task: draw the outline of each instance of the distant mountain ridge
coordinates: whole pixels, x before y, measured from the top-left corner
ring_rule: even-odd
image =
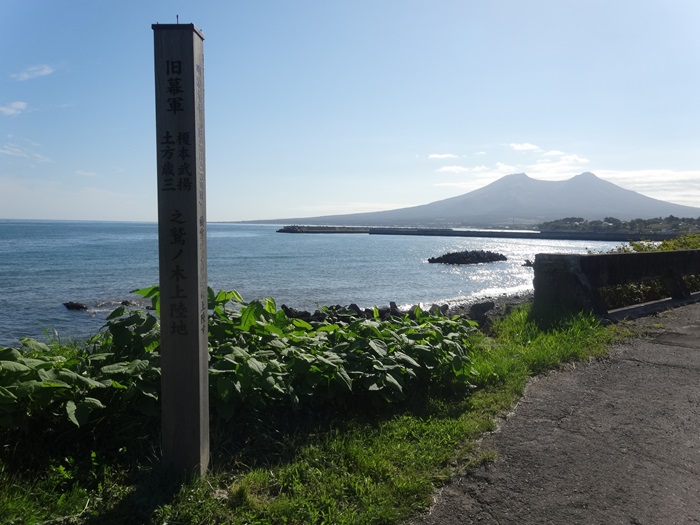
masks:
[[[586,172],[563,181],[546,181],[534,179],[523,173],[507,175],[481,188],[462,195],[418,206],[385,211],[301,218],[279,219],[261,222],[288,223],[315,225],[400,226],[448,227],[491,227],[515,225],[532,225],[569,217],[580,217],[591,220],[615,217],[621,220],[644,219],[673,215],[679,217],[700,217],[700,208],[681,205],[651,198],[601,179],[592,173]]]

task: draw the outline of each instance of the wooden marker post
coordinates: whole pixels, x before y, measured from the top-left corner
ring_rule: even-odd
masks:
[[[204,475],[208,467],[209,457],[208,340],[208,311],[206,233],[203,35],[193,24],[154,24],[157,157],[160,308],[161,332],[161,354],[162,458],[164,466],[180,474]]]

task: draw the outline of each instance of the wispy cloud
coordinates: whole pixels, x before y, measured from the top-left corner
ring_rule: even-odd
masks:
[[[487,152],[485,151],[479,151],[475,152],[475,155],[486,155]]]
[[[458,158],[458,155],[453,154],[449,153],[444,153],[446,154],[429,154],[428,157],[430,159],[445,159]]]
[[[18,73],[12,74],[10,75],[12,79],[19,81],[24,81],[43,76],[47,76],[55,72],[55,68],[45,64],[29,67]]]
[[[453,166],[444,166],[436,170],[439,173],[449,173],[456,174],[465,173],[469,171],[469,168],[461,166],[455,165],[451,165]]]
[[[517,173],[520,169],[518,167],[499,162],[496,163],[496,168],[498,172],[505,175]]]
[[[595,170],[595,174],[600,177],[623,187],[657,199],[690,206],[700,207],[700,170],[647,169],[645,170]]]
[[[0,147],[0,155],[4,155],[28,159],[39,162],[50,162],[50,159],[25,147],[23,147],[15,143],[7,143]]]
[[[505,175],[522,172],[537,180],[565,180],[586,171],[591,171],[601,178],[627,189],[638,192],[653,198],[684,205],[700,207],[700,170],[649,169],[637,170],[613,170],[596,167],[588,157],[582,155],[555,149],[544,150],[534,144],[508,144],[511,154],[504,154],[502,159],[517,158],[511,151],[527,151],[536,153],[535,157],[527,157],[528,163],[518,163],[498,162],[494,164],[469,166],[446,166],[436,171],[461,176],[435,182],[436,186],[453,188],[462,191],[473,191],[490,183]]]
[[[1,147],[0,148],[0,154],[4,155],[20,157],[25,158],[29,158],[30,156],[28,152],[23,148],[15,144],[8,143]]]
[[[11,102],[3,106],[0,106],[0,114],[6,116],[11,116],[16,115],[26,110],[28,106],[27,102],[18,101],[14,101],[16,102]]]
[[[79,170],[75,172],[76,174],[77,175],[83,177],[93,177],[97,175],[97,173],[93,171]]]
[[[530,143],[512,143],[508,145],[514,150],[517,151],[541,151],[540,147]]]
[[[545,154],[533,164],[525,166],[524,171],[529,175],[535,178],[546,180],[561,180],[581,173],[588,170],[589,159],[580,156],[575,154],[566,154],[560,151],[557,159],[555,154],[549,155]]]

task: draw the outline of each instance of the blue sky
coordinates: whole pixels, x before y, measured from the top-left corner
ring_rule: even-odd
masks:
[[[700,3],[696,0],[529,0],[366,0],[109,1],[1,0],[0,15],[0,218],[155,220],[157,215],[152,23],[195,23],[205,34],[205,64],[208,219],[213,221],[269,219],[391,209],[431,202],[472,191],[510,173],[524,172],[537,179],[562,180],[586,171],[648,196],[700,207]]]

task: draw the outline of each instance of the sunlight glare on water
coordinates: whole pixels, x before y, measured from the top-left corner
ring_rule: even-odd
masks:
[[[532,289],[533,269],[522,266],[526,259],[533,260],[537,253],[586,253],[589,249],[607,250],[619,244],[576,241],[558,241],[351,234],[276,234],[277,225],[209,224],[208,229],[208,272],[210,286],[215,289],[238,290],[246,300],[272,296],[280,304],[310,311],[324,305],[357,303],[360,307],[385,306],[392,300],[401,306],[457,303],[486,297],[527,292]],[[0,344],[9,344],[21,337],[41,337],[44,329],[55,329],[64,337],[82,337],[96,333],[104,323],[106,316],[124,300],[140,300],[129,291],[158,283],[157,228],[155,223],[109,223],[30,221],[0,221]],[[428,264],[428,258],[463,250],[487,250],[504,254],[509,260],[479,265]],[[62,304],[69,300],[88,305],[88,313],[68,311]]]

